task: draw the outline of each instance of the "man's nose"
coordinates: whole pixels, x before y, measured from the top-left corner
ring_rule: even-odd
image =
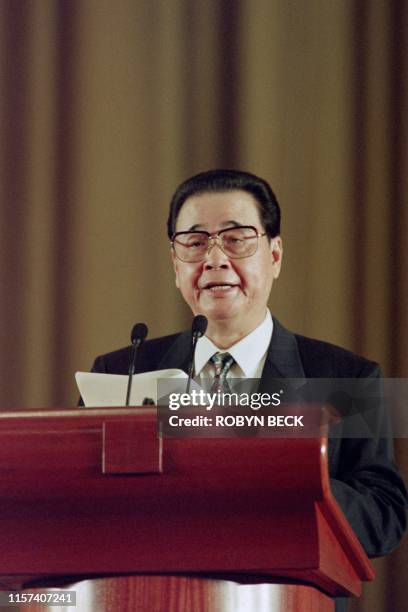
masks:
[[[206,269],[218,268],[223,267],[228,267],[230,264],[229,258],[223,251],[220,245],[221,244],[217,236],[210,241],[208,250],[207,251],[204,265]]]

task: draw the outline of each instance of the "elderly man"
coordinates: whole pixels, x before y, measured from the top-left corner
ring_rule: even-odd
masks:
[[[179,186],[172,199],[168,222],[176,284],[193,313],[205,315],[209,321],[206,333],[198,342],[195,357],[195,371],[198,376],[242,377],[260,380],[259,390],[267,389],[269,380],[279,378],[359,378],[374,379],[380,375],[378,365],[333,345],[291,333],[272,317],[267,306],[273,283],[280,273],[283,250],[280,234],[280,209],[274,194],[267,182],[249,173],[229,170],[213,170],[192,177]],[[330,440],[329,457],[332,491],[369,556],[385,555],[397,545],[404,531],[406,518],[406,493],[404,485],[393,463],[392,439],[374,436],[365,439],[337,438]],[[187,369],[191,340],[189,331],[145,342],[135,371],[139,372],[169,368]],[[130,349],[126,348],[97,358],[92,371],[125,374],[128,370]],[[378,434],[383,424],[377,421]]]

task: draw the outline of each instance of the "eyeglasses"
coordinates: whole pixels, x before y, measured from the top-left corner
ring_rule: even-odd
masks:
[[[266,232],[260,234],[254,226],[239,226],[221,230],[214,234],[204,231],[190,231],[178,232],[173,235],[171,240],[171,244],[177,258],[184,262],[193,263],[197,263],[203,261],[214,245],[218,244],[224,254],[233,259],[245,258],[254,255],[258,247],[259,238],[265,236]]]

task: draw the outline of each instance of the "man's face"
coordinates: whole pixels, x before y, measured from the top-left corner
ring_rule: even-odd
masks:
[[[279,275],[281,265],[282,245],[280,236],[269,241],[267,235],[259,238],[258,248],[255,254],[243,259],[233,259],[224,254],[219,245],[215,244],[202,262],[190,263],[179,261],[173,251],[173,261],[176,278],[176,284],[194,314],[203,314],[209,319],[209,329],[213,325],[223,322],[227,324],[233,323],[240,336],[250,333],[265,318],[267,303],[273,282]],[[241,190],[223,192],[196,194],[187,199],[180,210],[176,225],[176,231],[198,231],[203,230],[213,234],[220,230],[238,225],[254,226],[260,234],[264,232],[257,203],[251,194]]]

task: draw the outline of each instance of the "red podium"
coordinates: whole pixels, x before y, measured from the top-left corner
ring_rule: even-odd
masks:
[[[332,611],[332,597],[361,593],[361,581],[373,579],[373,569],[329,489],[326,438],[242,438],[163,439],[158,437],[156,408],[109,409],[25,410],[0,413],[0,548],[0,589],[65,586],[78,592],[77,610],[118,610],[198,612],[256,611],[267,609],[271,611]]]

